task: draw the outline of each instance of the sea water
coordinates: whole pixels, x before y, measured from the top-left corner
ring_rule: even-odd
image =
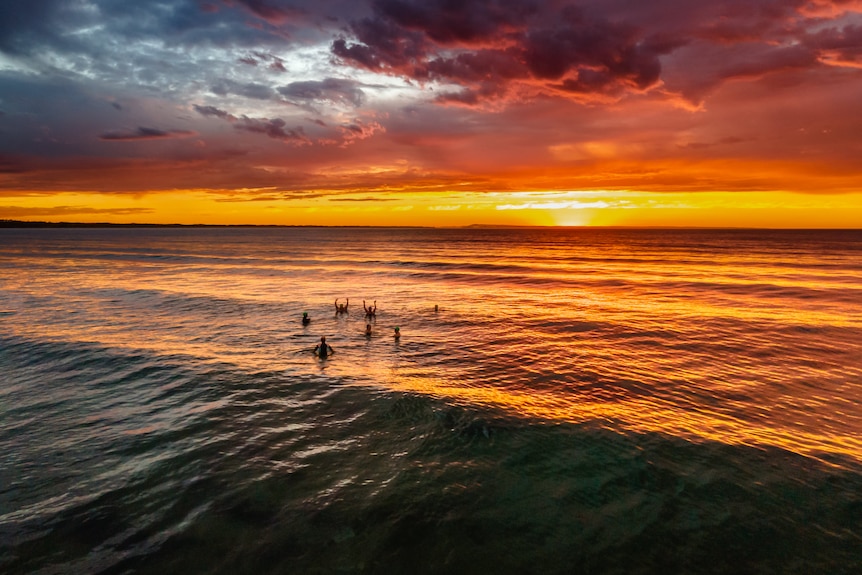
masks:
[[[862,231],[588,229],[62,228],[0,230],[0,573],[593,573],[861,573],[862,569]],[[336,352],[324,361],[311,352],[322,335]],[[350,306],[346,314],[335,313],[335,299]],[[362,301],[378,311],[366,319]]]

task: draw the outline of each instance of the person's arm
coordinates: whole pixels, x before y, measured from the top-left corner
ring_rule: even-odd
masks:
[[[376,313],[377,306],[376,305],[376,300],[374,300],[373,304],[373,308]]]
[[[349,307],[349,298],[347,298],[346,301],[345,309],[346,311]]]
[[[363,300],[363,308],[367,313],[368,309],[366,306],[366,302],[367,301]]]
[[[334,307],[335,305],[335,310],[338,311],[338,303],[337,305],[338,298],[335,299]]]

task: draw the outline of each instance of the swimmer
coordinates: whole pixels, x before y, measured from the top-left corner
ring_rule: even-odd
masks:
[[[338,304],[338,298],[336,298],[335,303],[335,308],[336,314],[348,313],[349,303],[349,298],[346,298],[346,304]]]
[[[376,300],[374,300],[373,305],[374,306],[366,306],[365,300],[363,300],[363,307],[365,311],[366,315],[366,317],[375,317],[376,315],[376,311],[377,307],[376,304]]]
[[[401,334],[400,333],[400,327],[395,326],[397,327],[394,328],[394,339],[399,339]]]
[[[439,305],[435,304],[434,309],[435,312],[438,312],[439,310],[438,306]]]
[[[334,349],[329,345],[326,342],[325,336],[321,336],[320,342],[314,349],[314,353],[321,358],[326,358],[330,354],[334,353]]]
[[[309,316],[308,317],[308,312],[303,312],[302,320],[302,324],[304,325],[308,325],[309,324],[311,320]]]
[[[372,327],[370,323],[368,324],[366,324],[366,327],[365,334],[368,338],[369,337],[372,335]]]

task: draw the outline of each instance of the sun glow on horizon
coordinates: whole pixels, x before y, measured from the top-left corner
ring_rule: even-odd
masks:
[[[407,225],[438,227],[474,225],[599,226],[666,226],[811,228],[858,228],[862,219],[862,193],[845,194],[838,198],[787,192],[713,192],[681,193],[599,190],[579,191],[447,192],[329,192],[299,197],[267,189],[246,189],[229,192],[198,190],[128,194],[69,193],[6,196],[7,205],[0,205],[0,219],[56,222],[148,224],[400,226]]]

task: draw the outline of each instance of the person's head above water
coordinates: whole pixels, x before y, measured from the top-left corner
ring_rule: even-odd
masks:
[[[303,312],[303,317],[307,317],[308,316],[308,312]]]
[[[325,343],[326,339],[325,340],[325,336],[321,336],[321,340],[320,338],[321,343]]]

